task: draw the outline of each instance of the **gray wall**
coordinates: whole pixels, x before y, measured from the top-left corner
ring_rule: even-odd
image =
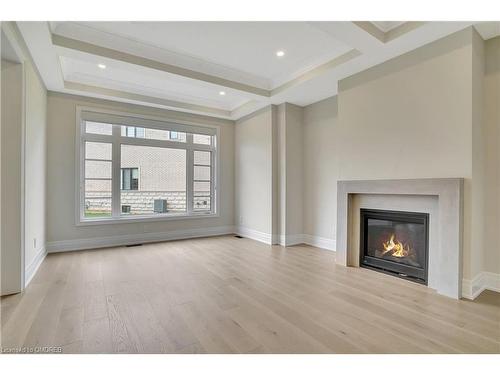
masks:
[[[473,241],[479,239],[483,232],[480,222],[475,222],[471,219],[485,214],[479,196],[485,190],[483,177],[477,177],[477,183],[473,185],[473,164],[477,165],[481,159],[473,159],[473,145],[479,148],[486,136],[476,133],[473,140],[473,128],[478,123],[477,103],[473,103],[473,83],[477,85],[474,89],[480,90],[481,84],[476,82],[480,69],[480,42],[472,29],[468,29],[341,81],[339,87],[338,104],[334,97],[304,108],[304,161],[305,169],[304,206],[304,230],[306,234],[333,238],[336,222],[336,181],[352,179],[379,179],[453,177],[466,177],[464,245],[464,278],[471,279],[484,269],[482,258],[484,253],[491,251],[498,253],[498,248],[490,250],[488,246],[474,247]],[[473,210],[473,193],[476,199]],[[495,272],[500,273],[500,269],[495,266]],[[488,186],[497,186],[490,182]]]
[[[237,122],[235,126],[235,200],[235,216],[237,225],[269,235],[273,235],[273,123],[273,119],[275,108],[271,106]]]
[[[234,209],[234,123],[230,121],[122,103],[53,93],[49,91],[48,102],[48,151],[47,192],[48,218],[47,239],[49,244],[59,241],[85,239],[100,237],[153,233],[227,226],[232,226],[234,221],[233,213]],[[220,155],[220,175],[221,179],[219,187],[220,211],[220,217],[136,223],[124,223],[93,226],[75,226],[75,149],[76,105],[81,105],[167,118],[174,121],[189,121],[209,125],[220,125],[219,151]]]
[[[47,144],[46,140],[47,122],[47,95],[46,90],[30,62],[25,62],[25,86],[26,90],[25,101],[26,108],[25,127],[26,134],[25,139],[25,252],[25,267],[27,271],[32,271],[38,260],[37,256],[45,251],[46,239],[46,158]],[[30,272],[26,272],[28,277]]]
[[[486,137],[486,190],[485,195],[486,199],[486,211],[485,218],[488,224],[486,228],[486,238],[485,243],[489,245],[485,247],[486,251],[484,259],[485,267],[486,271],[500,273],[500,231],[497,229],[500,228],[500,37],[488,40],[485,44],[485,73],[483,85],[484,93],[484,117]]]
[[[22,159],[23,128],[23,64],[17,64],[1,60],[1,67],[1,188],[1,295],[19,292],[22,287],[22,254],[21,250],[22,242]]]
[[[338,126],[337,105],[337,96],[313,104],[304,108],[303,143],[304,151],[304,184],[303,207],[304,212],[303,223],[304,233],[311,236],[320,237],[331,240],[335,239],[336,203],[336,182],[338,178],[338,155],[334,146]]]
[[[289,103],[284,103],[278,106],[277,117],[277,138],[276,145],[277,149],[278,180],[277,192],[279,197],[278,202],[278,226],[282,244],[293,242],[293,236],[299,235],[303,235],[303,177],[304,167],[303,162],[304,158],[303,151],[303,108]],[[284,239],[291,236],[289,240]]]

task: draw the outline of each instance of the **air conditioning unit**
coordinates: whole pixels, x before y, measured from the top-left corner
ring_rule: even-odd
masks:
[[[154,202],[154,213],[166,213],[167,211],[167,200],[165,199],[155,199]]]

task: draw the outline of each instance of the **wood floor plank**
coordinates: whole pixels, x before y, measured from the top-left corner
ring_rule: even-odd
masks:
[[[53,254],[47,256],[27,289],[18,295],[4,297],[0,300],[2,315],[0,338],[3,347],[36,346],[60,346],[64,353],[500,353],[500,294],[487,291],[474,301],[449,299],[424,286],[365,269],[339,266],[335,264],[335,253],[308,246],[280,247],[231,236],[216,237],[148,244],[136,247],[122,247]]]
[[[124,309],[123,304],[117,296],[109,295],[107,298],[108,314],[113,350],[116,353],[137,353],[142,352],[142,347],[137,345],[137,341],[134,341],[129,332],[123,310]]]
[[[66,308],[61,311],[56,329],[54,343],[55,346],[61,346],[69,344],[76,341],[81,341],[83,336],[82,337],[83,318],[84,314],[83,307],[78,307]]]
[[[84,321],[82,328],[82,353],[113,353],[115,348],[112,343],[110,327],[110,323],[106,315],[106,318],[95,319]]]

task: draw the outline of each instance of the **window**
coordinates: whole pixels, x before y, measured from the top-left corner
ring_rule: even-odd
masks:
[[[85,190],[84,201],[84,211],[85,217],[92,218],[107,217],[111,217],[111,201],[112,161],[112,144],[105,142],[84,142],[84,160],[83,164],[85,171],[83,178],[83,182]],[[94,130],[93,126],[91,129]]]
[[[121,190],[138,190],[139,182],[139,172],[138,168],[121,168]]]
[[[119,220],[154,220],[178,217],[193,217],[216,214],[216,194],[217,190],[216,169],[217,151],[216,146],[217,128],[180,124],[95,111],[88,109],[79,109],[78,138],[79,136],[80,157],[78,174],[80,182],[78,195],[79,203],[79,223],[106,222],[115,222]]]
[[[121,129],[121,135],[123,136],[137,138],[144,138],[145,136],[145,129],[141,127],[129,126],[122,126]]]
[[[211,157],[210,152],[200,151],[194,151],[194,180],[193,178],[194,187],[193,196],[194,200],[193,211],[203,211],[210,208],[211,198]]]

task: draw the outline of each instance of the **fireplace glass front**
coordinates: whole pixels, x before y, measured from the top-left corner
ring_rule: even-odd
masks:
[[[427,284],[428,251],[428,228],[429,214],[423,213],[366,209],[361,209],[360,214],[360,266],[373,269],[417,282]]]

